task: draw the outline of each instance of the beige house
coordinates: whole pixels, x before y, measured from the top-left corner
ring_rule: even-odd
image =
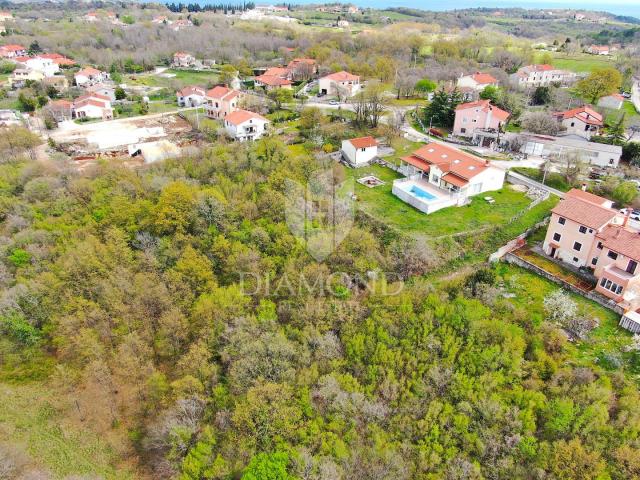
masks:
[[[541,86],[548,86],[553,84],[568,85],[576,79],[576,73],[556,68],[547,64],[537,64],[522,67],[515,73],[510,76],[511,80],[518,88],[535,88]]]
[[[491,104],[489,100],[481,100],[474,102],[461,104],[456,107],[455,112],[455,118],[453,130],[453,135],[472,138],[477,130],[501,131],[510,116],[509,112],[507,112]]]
[[[554,208],[543,245],[546,254],[577,267],[586,267],[592,270],[597,280],[595,290],[624,307],[636,309],[640,300],[640,233],[628,227],[628,216],[613,209],[611,201],[582,190],[574,189],[565,194],[564,199]]]
[[[589,140],[592,135],[597,135],[604,124],[602,115],[588,106],[584,106],[563,112],[556,112],[553,115],[564,128],[567,135],[576,135]]]
[[[242,93],[237,90],[231,89],[225,86],[217,86],[206,92],[205,99],[205,109],[208,117],[216,119],[221,119],[238,110],[238,104],[242,97]]]
[[[344,97],[351,97],[360,91],[361,86],[360,81],[360,77],[345,71],[335,72],[319,79],[319,92],[325,95]]]
[[[196,61],[195,57],[189,53],[181,51],[174,53],[173,58],[173,66],[178,67],[182,67],[182,68],[194,66]]]

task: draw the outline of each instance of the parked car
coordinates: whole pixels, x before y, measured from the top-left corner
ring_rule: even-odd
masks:
[[[428,131],[429,134],[440,138],[444,138],[444,134],[440,131],[434,128],[430,128]]]
[[[627,99],[632,97],[632,95],[631,94],[627,92],[623,92],[622,95],[624,98],[628,98]]]
[[[330,103],[328,104],[333,105],[337,105],[340,103],[336,100],[332,100],[328,102]]]

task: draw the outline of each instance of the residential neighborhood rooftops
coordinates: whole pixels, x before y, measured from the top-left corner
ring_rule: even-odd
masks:
[[[456,107],[456,110],[462,110],[474,108],[478,108],[485,112],[491,111],[494,116],[502,121],[506,121],[510,117],[510,113],[499,108],[491,104],[489,100],[477,100],[479,101],[470,102],[461,104]]]
[[[364,136],[366,137],[361,137],[355,138],[348,140],[355,148],[367,148],[377,146],[378,142],[373,137],[369,136]]]
[[[17,44],[9,44],[1,46],[0,45],[0,49],[2,49],[6,51],[19,51],[26,50],[26,49],[23,45]]]
[[[230,113],[225,117],[225,121],[226,121],[234,125],[239,125],[249,120],[253,119],[265,121],[269,121],[264,117],[254,112],[249,111],[245,110],[237,110],[237,111]]]
[[[360,77],[345,71],[340,71],[327,75],[323,78],[331,80],[340,82],[347,81],[359,81]]]
[[[293,83],[286,78],[280,76],[263,74],[257,77],[256,76],[256,80],[261,83],[270,86],[277,86],[290,85]]]
[[[607,224],[617,216],[618,212],[604,205],[611,202],[606,199],[577,189],[573,189],[566,193],[564,198],[552,209],[552,213],[569,219],[575,222],[593,229],[598,229]]]

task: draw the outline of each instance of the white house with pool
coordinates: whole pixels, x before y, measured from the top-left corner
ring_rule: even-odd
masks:
[[[487,192],[501,189],[504,183],[505,171],[493,165],[488,161],[450,146],[434,142],[423,146],[409,156],[402,158],[400,171],[404,174],[405,178],[394,180],[392,190],[393,194],[424,213],[431,213],[446,207],[465,205],[472,196]]]

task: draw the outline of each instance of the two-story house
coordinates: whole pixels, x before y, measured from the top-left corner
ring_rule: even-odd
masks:
[[[455,117],[453,131],[453,135],[472,138],[477,129],[493,131],[501,131],[510,116],[509,112],[503,110],[491,104],[489,100],[480,100],[475,102],[465,103],[458,105],[455,110]]]
[[[360,77],[344,71],[333,73],[319,79],[319,92],[325,95],[344,97],[349,97],[353,96],[360,91],[361,86],[360,81]]]
[[[183,107],[194,107],[202,105],[205,101],[206,92],[204,88],[197,86],[187,86],[176,92],[178,106]]]
[[[537,65],[530,65],[522,67],[515,73],[511,75],[511,80],[518,88],[534,88],[542,86],[548,86],[554,84],[566,85],[572,82],[576,79],[576,73],[559,69],[547,64],[539,64]]]
[[[352,166],[357,167],[369,165],[373,159],[378,155],[378,142],[372,136],[365,136],[367,137],[362,137],[345,140],[342,141],[341,153],[344,159]]]
[[[269,120],[258,114],[247,110],[237,110],[227,115],[224,119],[224,125],[226,130],[229,135],[238,141],[251,141],[259,139],[266,133]]]
[[[573,189],[566,193],[564,197],[552,210],[552,214],[543,245],[543,249],[547,255],[559,259],[576,267],[588,267],[593,265],[593,247],[595,243],[596,236],[603,231],[605,227],[611,224],[621,224],[623,219],[621,214],[612,208],[613,202],[604,198],[579,189]]]
[[[479,93],[489,86],[499,86],[499,81],[490,74],[479,72],[472,73],[474,74],[460,76],[457,81],[457,89],[465,96],[465,100],[470,101],[477,99]]]
[[[218,119],[223,118],[239,109],[238,104],[242,97],[242,93],[237,90],[231,89],[225,86],[217,86],[206,92],[205,101],[206,99],[205,105],[206,115],[211,118]]]
[[[89,66],[84,68],[80,70],[74,74],[74,80],[76,85],[80,87],[85,87],[99,83],[109,80],[109,74]]]
[[[562,112],[557,112],[553,113],[554,118],[563,126],[567,135],[576,135],[589,140],[593,135],[597,135],[604,125],[603,116],[588,106],[584,106]]]

